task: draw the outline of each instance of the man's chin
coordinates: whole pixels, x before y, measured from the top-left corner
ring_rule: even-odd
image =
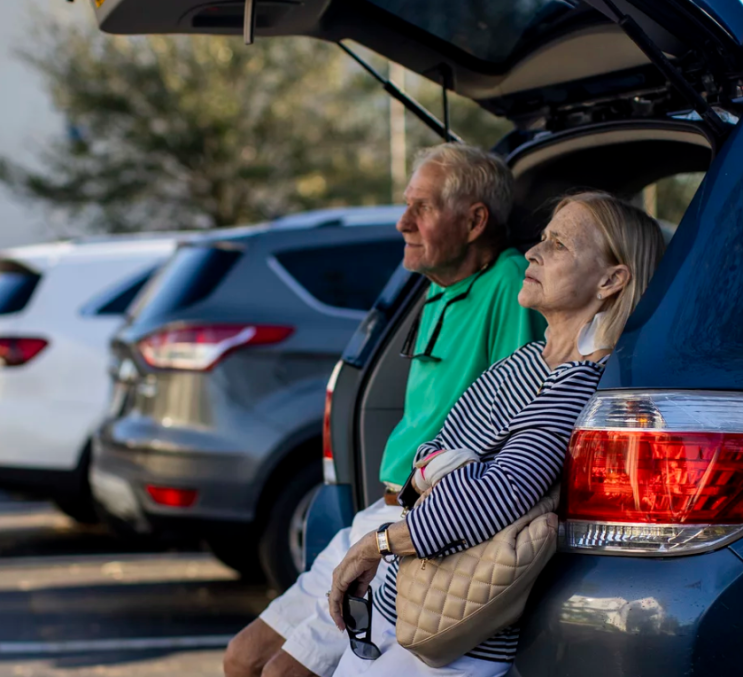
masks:
[[[403,267],[410,272],[414,273],[418,273],[425,274],[425,269],[419,256],[412,255],[412,256],[408,254],[407,249],[403,261]]]

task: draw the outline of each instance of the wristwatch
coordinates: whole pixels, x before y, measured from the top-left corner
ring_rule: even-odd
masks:
[[[380,554],[386,562],[391,562],[393,559],[386,559],[390,557],[394,558],[394,555],[390,548],[388,533],[388,528],[394,523],[389,522],[383,524],[377,529],[376,538],[377,547]]]

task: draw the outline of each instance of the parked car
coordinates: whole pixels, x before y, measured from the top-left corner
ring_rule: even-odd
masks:
[[[743,379],[740,228],[743,221],[743,126],[738,120],[743,102],[743,4],[726,0],[608,0],[520,2],[493,0],[452,3],[369,0],[280,4],[256,1],[205,6],[190,0],[152,17],[138,11],[138,0],[108,0],[96,14],[103,29],[115,32],[231,32],[254,36],[304,34],[335,41],[351,39],[478,102],[482,107],[512,120],[517,128],[497,146],[515,171],[517,204],[512,226],[514,240],[526,245],[547,219],[550,200],[569,189],[602,188],[629,197],[676,174],[707,172],[642,302],[635,311],[573,438],[564,475],[561,550],[540,579],[525,613],[514,674],[524,677],[631,677],[741,674],[737,645],[743,596],[743,523],[740,444]],[[422,290],[416,282],[401,281],[369,323],[367,335],[357,336],[336,376],[330,423],[335,478],[345,489],[327,491],[344,517],[378,496],[377,472],[385,438],[400,415],[406,374],[397,354]]]
[[[95,519],[87,478],[92,433],[105,412],[109,388],[108,365],[108,343],[133,298],[176,245],[171,235],[153,238],[107,237],[7,249],[0,253],[0,440],[0,487],[55,500],[60,509],[85,523]]]
[[[112,346],[116,383],[109,416],[97,434],[91,478],[94,493],[107,513],[139,532],[199,535],[207,540],[217,557],[242,573],[253,574],[258,558],[270,582],[280,589],[292,583],[302,565],[302,522],[310,500],[321,481],[321,432],[326,381],[345,344],[402,258],[403,242],[394,225],[402,209],[395,207],[323,210],[284,218],[262,228],[234,229],[192,240],[180,249],[146,290],[125,327],[113,339]]]

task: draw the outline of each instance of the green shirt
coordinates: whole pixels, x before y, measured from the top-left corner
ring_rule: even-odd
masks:
[[[499,257],[494,265],[483,273],[476,274],[445,288],[432,283],[421,317],[415,348],[415,355],[424,353],[444,309],[450,300],[470,290],[466,297],[447,306],[439,335],[430,354],[441,361],[413,358],[408,379],[403,417],[388,439],[380,470],[380,481],[401,486],[410,473],[414,455],[419,445],[432,439],[438,434],[449,411],[467,388],[490,366],[530,341],[543,339],[546,323],[540,314],[520,306],[517,300],[527,265],[524,256],[517,249],[506,249]]]

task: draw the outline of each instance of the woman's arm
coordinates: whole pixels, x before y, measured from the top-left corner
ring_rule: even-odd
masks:
[[[591,365],[572,367],[542,390],[512,421],[512,435],[492,462],[471,464],[455,470],[435,485],[429,497],[407,515],[406,520],[417,557],[424,558],[447,554],[472,547],[488,539],[529,511],[544,495],[560,474],[572,429],[576,419],[595,390],[601,372]],[[477,419],[473,417],[462,423],[477,426]]]

